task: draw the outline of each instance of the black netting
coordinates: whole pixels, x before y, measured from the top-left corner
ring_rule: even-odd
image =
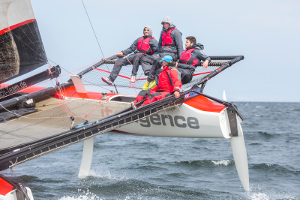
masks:
[[[136,78],[136,82],[134,83],[130,83],[131,73],[132,69],[132,65],[127,65],[129,66],[123,66],[121,70],[119,75],[114,82],[114,84],[118,87],[130,87],[138,89],[141,89],[146,81],[147,77],[144,75],[141,65],[139,68]],[[109,62],[113,64],[104,64],[95,69],[83,74],[82,79],[85,85],[92,85],[104,87],[102,86],[109,86],[104,82],[102,81],[101,77],[108,77],[114,66],[113,62]],[[215,65],[213,66],[209,66],[205,69],[201,66],[196,67],[196,68],[193,79],[190,83],[183,85],[183,89],[191,86],[216,69],[221,65],[221,62],[213,62],[209,65]]]

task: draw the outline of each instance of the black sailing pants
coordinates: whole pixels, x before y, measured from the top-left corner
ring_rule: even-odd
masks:
[[[149,74],[151,67],[151,66],[148,62],[144,61],[146,57],[150,56],[145,54],[138,52],[137,53],[127,56],[127,58],[125,57],[118,59],[115,63],[112,71],[109,77],[109,79],[113,82],[114,82],[123,66],[130,65],[130,63],[131,63],[133,67],[132,70],[132,75],[135,76],[136,76],[139,68],[140,63],[141,65],[145,75],[147,76]]]

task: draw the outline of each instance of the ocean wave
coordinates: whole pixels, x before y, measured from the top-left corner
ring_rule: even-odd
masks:
[[[254,145],[252,146],[261,145],[263,144],[261,143],[254,142],[256,143],[251,143],[248,145]]]
[[[203,198],[207,199],[209,196],[206,191],[206,190],[201,192],[198,187],[196,190],[185,188],[181,186],[177,186],[166,184],[168,185],[160,185],[149,183],[150,182],[134,179],[129,179],[127,180],[119,181],[112,184],[106,185],[94,185],[89,187],[89,191],[90,191],[105,199],[107,197],[110,199],[199,199],[199,196],[202,200]]]
[[[222,165],[227,166],[233,163],[235,163],[231,160],[223,160],[219,161],[212,161],[212,163],[214,163],[216,165]]]
[[[252,169],[256,169],[269,171],[276,172],[285,173],[285,174],[289,173],[296,174],[300,174],[300,171],[292,168],[293,167],[278,165],[280,164],[264,163],[260,163],[262,164],[258,164],[252,165],[249,167]]]
[[[63,180],[47,178],[40,178],[35,176],[27,175],[20,175],[22,176],[10,177],[17,182],[26,183],[62,183],[63,181]]]
[[[295,108],[297,109],[290,109],[291,111],[295,111],[299,112],[300,110],[300,108]]]
[[[29,175],[20,175],[22,176],[13,177],[17,179],[15,180],[26,183],[27,182],[31,182],[38,181],[38,177]]]
[[[175,162],[176,164],[185,165],[199,165],[204,166],[202,165],[213,166],[219,166],[223,165],[224,166],[228,166],[234,164],[234,161],[232,160],[194,160],[190,161],[181,161]]]
[[[273,136],[273,135],[267,132],[262,131],[258,131],[258,133],[264,137],[269,138]]]
[[[123,178],[117,177],[112,176],[110,172],[108,171],[100,171],[102,172],[98,171],[90,170],[89,175],[88,177],[91,178],[89,177],[101,178],[111,180],[124,180]]]
[[[87,191],[86,194],[82,195],[74,196],[64,196],[58,200],[101,200],[103,199],[94,194],[89,191]],[[78,189],[79,192],[82,190]]]
[[[151,171],[154,170],[161,170],[168,169],[161,166],[146,165],[141,165],[143,166],[139,166],[134,169],[143,170],[147,170],[145,171],[149,170]]]

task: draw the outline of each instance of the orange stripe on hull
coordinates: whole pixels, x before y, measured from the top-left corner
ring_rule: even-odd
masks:
[[[186,104],[192,107],[202,111],[213,112],[219,113],[224,109],[227,107],[221,104],[217,103],[216,103],[203,96],[200,95],[184,102]]]

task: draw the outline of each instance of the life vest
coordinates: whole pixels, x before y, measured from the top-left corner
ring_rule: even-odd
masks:
[[[171,36],[171,32],[177,28],[173,28],[168,31],[164,31],[162,35],[162,46],[171,46],[171,47],[175,46],[175,42],[172,38]]]
[[[190,49],[185,49],[181,55],[179,61],[179,63],[188,64],[193,66],[197,66],[195,65],[200,61],[197,59],[192,58],[192,53],[195,49],[196,48],[192,48]]]
[[[153,53],[153,49],[151,49],[150,44],[149,45],[150,40],[154,38],[155,37],[149,37],[145,39],[144,39],[143,35],[139,40],[137,46],[137,50],[142,53],[147,54],[148,54],[152,55]]]

